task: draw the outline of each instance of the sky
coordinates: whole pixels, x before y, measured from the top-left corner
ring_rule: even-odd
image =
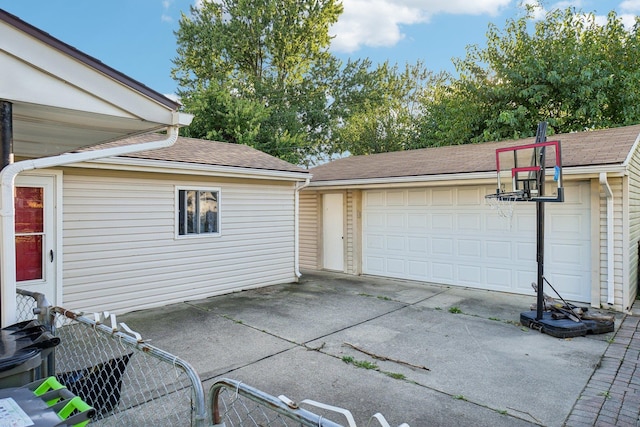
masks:
[[[524,0],[342,0],[345,12],[331,29],[332,40],[331,51],[344,61],[348,59],[369,58],[375,63],[387,61],[402,65],[422,61],[427,68],[433,71],[454,71],[452,58],[464,58],[467,45],[485,45],[485,34],[490,23],[502,28],[508,19],[519,17],[523,10],[517,6]],[[170,95],[176,93],[176,84],[170,75],[173,60],[176,56],[176,45],[174,31],[178,29],[181,13],[189,15],[189,9],[204,0],[0,0],[0,8],[112,67],[162,94]],[[609,11],[614,10],[628,23],[632,23],[635,15],[640,15],[640,0],[588,0],[558,1],[543,1],[544,10],[573,6],[604,18]]]

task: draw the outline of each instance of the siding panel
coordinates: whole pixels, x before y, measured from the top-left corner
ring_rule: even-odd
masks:
[[[294,188],[291,183],[236,181],[220,183],[206,177],[201,181],[179,181],[180,186],[221,188],[220,215],[221,235],[175,238],[175,184],[169,176],[155,175],[151,178],[130,174],[126,177],[82,176],[70,172],[64,174],[64,200],[63,247],[65,271],[63,305],[75,310],[124,312],[206,297],[226,292],[268,285],[295,281],[294,262]]]
[[[320,217],[318,213],[319,205],[318,200],[319,194],[314,191],[304,190],[300,192],[299,205],[300,218],[299,229],[300,236],[299,240],[300,262],[300,267],[304,269],[319,270],[319,260],[320,258],[318,244],[319,221]]]

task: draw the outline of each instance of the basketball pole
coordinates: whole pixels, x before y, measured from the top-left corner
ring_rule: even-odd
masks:
[[[542,200],[536,200],[536,210],[537,224],[536,228],[537,242],[537,251],[536,255],[537,261],[537,296],[536,319],[539,322],[543,317],[544,295],[544,248],[545,226],[545,202]],[[538,195],[544,194],[545,178],[545,151],[546,147],[540,147],[539,162],[541,166],[537,177],[538,183]],[[546,142],[546,138],[547,122],[539,122],[536,135],[536,143]]]

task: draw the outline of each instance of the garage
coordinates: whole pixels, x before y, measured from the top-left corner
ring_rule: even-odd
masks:
[[[532,294],[531,284],[537,278],[535,203],[516,203],[511,223],[485,204],[484,196],[495,190],[490,186],[457,186],[367,190],[362,193],[362,272],[366,274],[526,294]],[[590,186],[588,182],[567,183],[565,203],[546,203],[545,276],[566,299],[589,303],[591,297]]]
[[[518,140],[455,145],[339,158],[310,169],[312,180],[300,193],[300,264],[303,269],[333,271],[346,274],[379,276],[512,293],[534,295],[531,283],[537,281],[536,238],[536,208],[533,202],[516,202],[511,222],[506,221],[486,204],[485,195],[496,193],[496,155],[536,142],[533,137]],[[553,140],[561,142],[562,185],[565,191],[565,201],[561,203],[545,202],[545,276],[564,298],[598,307],[628,312],[639,294],[640,280],[640,124],[608,129],[553,135]],[[548,170],[548,180],[556,177]],[[555,294],[547,285],[545,292]],[[336,256],[337,264],[327,255]]]

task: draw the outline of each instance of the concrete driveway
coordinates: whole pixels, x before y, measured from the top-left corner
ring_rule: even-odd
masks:
[[[405,422],[412,427],[433,426],[561,426],[599,363],[614,333],[562,340],[521,327],[518,314],[529,309],[534,297],[389,279],[306,272],[299,283],[268,287],[132,313],[120,318],[153,344],[186,360],[196,368],[207,390],[215,380],[226,377],[238,380],[275,396],[283,394],[296,402],[306,398],[351,410],[359,426],[367,426],[371,416],[380,411],[393,427]],[[336,422],[344,422],[340,415],[330,418]]]

